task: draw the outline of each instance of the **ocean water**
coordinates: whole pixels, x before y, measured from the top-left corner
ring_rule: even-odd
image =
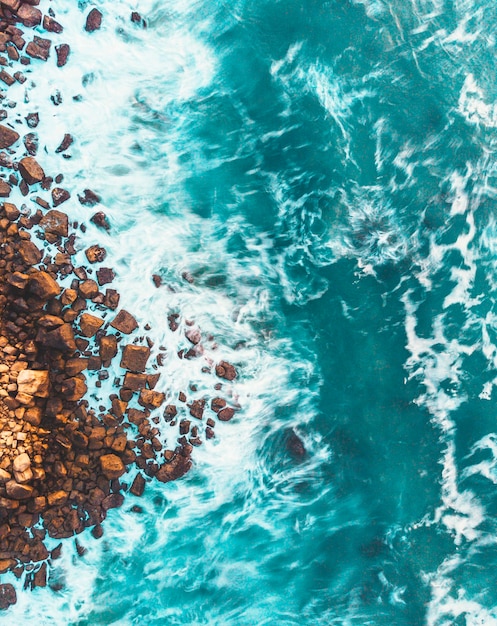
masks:
[[[88,551],[80,558],[72,541],[65,541],[62,558],[53,565],[48,588],[24,592],[17,582],[18,603],[1,617],[1,623],[67,626],[133,625],[286,626],[491,626],[497,623],[497,424],[495,406],[497,375],[497,216],[497,105],[496,56],[497,6],[493,0],[230,0],[141,0],[101,0],[102,30],[89,35],[82,28],[91,3],[52,0],[51,5],[66,31],[52,40],[70,42],[72,52],[66,68],[34,62],[26,84],[9,88],[20,117],[38,108],[41,154],[46,171],[61,172],[73,198],[63,206],[73,221],[86,222],[92,213],[75,199],[86,186],[98,192],[112,228],[108,234],[91,225],[77,236],[81,264],[85,247],[98,241],[108,249],[106,264],[115,268],[122,305],[152,327],[149,337],[167,349],[160,386],[171,397],[194,384],[200,397],[213,388],[201,365],[224,358],[236,364],[241,375],[228,390],[241,409],[230,423],[216,425],[216,438],[195,450],[195,468],[183,479],[172,484],[148,483],[143,499],[127,496],[123,508],[109,512],[103,539],[78,538]],[[209,339],[203,359],[181,360],[176,356],[187,340],[168,329],[167,314],[180,311],[182,326],[192,319]],[[66,131],[77,138],[67,160],[53,153]],[[92,378],[88,397],[96,403],[110,390],[96,388]],[[129,21],[133,9],[144,15],[147,29]],[[306,455],[294,454],[294,434],[302,439]],[[151,274],[161,274],[165,286],[155,289]]]

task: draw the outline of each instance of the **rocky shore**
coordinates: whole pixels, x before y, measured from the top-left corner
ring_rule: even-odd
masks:
[[[73,199],[58,172],[46,172],[38,150],[37,126],[40,112],[33,110],[23,121],[13,117],[14,107],[0,110],[0,356],[0,575],[11,571],[18,577],[25,577],[24,587],[44,587],[49,580],[50,563],[59,556],[63,543],[49,551],[44,540],[48,537],[66,539],[87,530],[97,538],[102,535],[107,510],[122,505],[126,492],[141,496],[148,480],[170,481],[185,475],[192,466],[192,450],[206,438],[213,438],[216,421],[230,421],[237,407],[229,406],[222,387],[237,377],[235,366],[224,361],[204,365],[213,374],[212,397],[188,398],[189,389],[173,398],[165,391],[158,391],[162,353],[154,349],[153,341],[139,325],[133,314],[119,307],[120,295],[112,286],[114,271],[105,265],[106,250],[97,243],[85,249],[86,266],[73,264],[77,241],[70,206],[77,201],[88,208],[91,221],[104,230],[109,228],[105,213],[98,209],[99,194],[85,188]],[[3,88],[1,98],[6,101],[9,85],[26,80],[23,69],[36,63],[52,62],[62,69],[70,59],[70,45],[65,43],[52,47],[49,33],[64,33],[47,1],[0,0],[0,80]],[[190,347],[180,355],[185,359],[203,358],[202,331],[175,310],[164,318],[172,332],[183,332]],[[120,371],[106,405],[93,406],[87,397],[87,376],[90,371],[101,382],[109,380],[111,365]],[[89,33],[101,28],[103,15],[94,8],[83,17],[82,27]],[[17,600],[13,585],[0,582],[0,608],[7,608]],[[56,151],[63,157],[78,136],[66,133]],[[165,445],[164,427],[179,424],[179,435]],[[146,24],[137,12],[129,16],[138,29]],[[150,276],[157,288],[162,288],[160,277]],[[133,467],[133,481],[127,481],[126,474]]]

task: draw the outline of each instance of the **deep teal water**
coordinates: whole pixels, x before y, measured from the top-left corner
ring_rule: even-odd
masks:
[[[490,0],[333,0],[149,2],[142,8],[149,27],[141,32],[119,17],[135,7],[124,1],[103,3],[107,57],[84,87],[67,83],[68,96],[81,91],[90,107],[130,90],[134,96],[97,122],[85,145],[93,160],[80,159],[81,176],[104,171],[99,187],[113,226],[114,262],[130,292],[141,289],[134,270],[158,271],[185,293],[185,306],[239,356],[243,400],[241,416],[218,432],[220,443],[202,450],[190,475],[175,485],[148,484],[140,513],[132,512],[133,499],[111,514],[101,543],[87,539],[90,552],[71,575],[71,559],[56,567],[51,580],[67,580],[67,591],[53,594],[60,622],[89,626],[113,624],[416,626],[496,624],[497,488],[497,430],[494,389],[497,373],[495,158],[497,134],[496,40],[497,6]],[[144,295],[131,296],[146,318],[157,314],[157,306]],[[307,452],[302,458],[291,451],[292,432],[300,437]],[[187,268],[196,277],[193,288],[181,282],[180,270]],[[48,601],[38,596],[40,621],[49,619]],[[74,21],[77,11],[61,5],[58,10]],[[92,581],[78,592],[78,576]],[[130,64],[118,62],[124,45]],[[76,103],[59,112],[70,117]],[[94,146],[101,132],[105,148]]]

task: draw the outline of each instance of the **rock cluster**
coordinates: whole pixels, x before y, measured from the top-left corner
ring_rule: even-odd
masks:
[[[76,237],[67,214],[57,207],[75,201],[61,185],[62,177],[45,172],[37,157],[38,138],[30,131],[38,125],[39,113],[34,111],[14,129],[7,118],[0,128],[0,184],[0,275],[0,574],[12,570],[17,576],[26,575],[26,586],[46,586],[50,561],[59,555],[60,548],[48,552],[44,541],[47,536],[64,539],[91,527],[93,536],[101,537],[107,510],[121,505],[126,491],[142,496],[147,480],[172,481],[190,470],[193,447],[214,436],[215,420],[229,421],[236,411],[223,397],[189,399],[182,391],[175,403],[157,389],[164,350],[155,355],[151,339],[129,337],[140,328],[133,314],[119,307],[120,294],[110,286],[115,276],[111,268],[102,267],[107,251],[96,242],[85,251],[88,267],[74,265]],[[63,30],[50,8],[45,15],[37,7],[39,1],[0,0],[0,54],[0,64],[8,68],[0,78],[8,86],[11,68],[17,63],[28,65],[33,58],[45,63],[50,56],[51,40],[34,35],[31,41],[19,26],[60,34]],[[189,347],[178,354],[183,359],[199,358],[203,353],[202,334],[191,321],[182,321],[180,313],[171,313],[167,319],[173,333],[186,326],[185,339]],[[97,377],[96,387],[109,378],[109,367],[114,360],[123,371],[105,405],[92,406],[86,398],[88,376]],[[224,381],[232,381],[238,374],[233,365],[222,360],[211,367],[218,395]],[[16,601],[14,587],[0,583],[0,608],[6,608]],[[86,188],[77,196],[80,203],[91,208],[101,201],[96,193]],[[101,27],[102,14],[94,8],[88,15],[85,28],[90,33]],[[10,199],[14,187],[39,207],[34,211]],[[178,425],[180,436],[167,447],[161,427]],[[56,46],[57,66],[67,62],[69,45]],[[63,154],[76,140],[67,133],[55,153]],[[101,210],[90,218],[101,228],[110,228],[105,215]],[[139,468],[131,485],[126,485],[126,471],[132,464]],[[18,72],[12,72],[13,80],[20,80]],[[158,289],[162,282],[153,277]]]

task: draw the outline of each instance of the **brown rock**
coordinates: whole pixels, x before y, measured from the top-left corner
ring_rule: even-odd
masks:
[[[0,179],[0,197],[4,198],[9,197],[9,196],[11,192],[11,186],[6,182],[2,179]]]
[[[215,412],[217,413],[226,406],[226,402],[223,398],[217,397],[211,401],[211,409]]]
[[[147,380],[147,376],[144,374],[138,374],[130,372],[127,372],[125,376],[123,385],[124,387],[133,391],[138,391],[146,387]]]
[[[33,493],[33,487],[25,484],[18,484],[15,480],[11,480],[6,483],[5,487],[6,487],[7,496],[15,500],[25,500],[31,497]]]
[[[186,457],[176,454],[169,463],[163,463],[156,474],[156,478],[160,481],[166,483],[181,477],[187,473],[191,467],[191,461],[189,457]]]
[[[57,491],[49,493],[47,497],[47,502],[50,507],[54,507],[63,506],[67,502],[69,494],[63,490],[57,490]]]
[[[19,245],[18,250],[21,257],[23,261],[29,265],[34,265],[40,262],[43,256],[42,253],[32,241],[28,240],[23,240]]]
[[[89,299],[93,298],[98,295],[99,291],[97,283],[93,279],[89,279],[83,281],[78,288],[79,293],[84,299]]]
[[[30,407],[26,409],[26,410],[23,416],[23,420],[34,426],[38,426],[41,424],[42,416],[42,411],[41,407]]]
[[[18,140],[20,136],[17,132],[10,128],[4,125],[0,125],[0,149],[4,149],[9,147],[14,144]]]
[[[13,221],[17,220],[20,215],[20,212],[18,208],[14,204],[5,202],[3,206],[5,213],[6,216],[9,221]]]
[[[62,32],[63,32],[63,28],[61,24],[60,24],[54,19],[47,15],[44,15],[43,20],[43,28],[49,32],[53,32],[58,34]]]
[[[35,572],[32,584],[32,588],[41,587],[46,587],[47,581],[47,565],[45,561],[39,569]]]
[[[29,288],[32,294],[45,301],[58,296],[61,290],[56,281],[46,272],[42,272],[35,270],[33,274],[30,275],[29,284]]]
[[[61,386],[61,392],[67,400],[71,401],[75,401],[79,400],[86,394],[87,390],[87,386],[82,376],[84,376],[80,375],[64,380]]]
[[[8,583],[0,584],[0,609],[4,610],[17,603],[17,598],[15,589],[12,584]]]
[[[42,14],[40,10],[35,7],[28,4],[22,4],[17,11],[17,16],[24,26],[31,28],[41,24],[42,18]]]
[[[100,457],[100,463],[103,474],[110,480],[118,478],[125,473],[125,467],[121,459],[117,455],[113,454],[107,454]]]
[[[68,217],[64,212],[53,209],[47,212],[40,221],[40,226],[46,231],[44,232],[67,237],[68,235]]]
[[[102,267],[96,272],[98,284],[101,286],[110,283],[114,280],[115,276],[114,271],[110,268],[106,268]]]
[[[68,376],[74,376],[82,372],[87,369],[88,365],[88,359],[81,357],[77,357],[75,358],[71,358],[66,361],[65,367],[65,371]]]
[[[40,328],[36,337],[36,341],[42,344],[44,347],[57,349],[63,352],[74,352],[76,348],[72,326],[65,322],[63,325],[54,329],[48,330],[44,328]]]
[[[33,157],[29,156],[22,159],[19,163],[19,171],[24,181],[29,185],[33,185],[37,183],[42,181],[45,176],[44,171],[38,163]]]
[[[106,256],[106,250],[98,245],[94,245],[89,247],[85,252],[87,258],[90,263],[102,262]]]
[[[126,345],[123,349],[122,359],[120,364],[122,368],[135,372],[144,372],[146,367],[147,362],[150,355],[150,350],[148,347],[132,345]]]
[[[119,293],[113,289],[107,289],[105,295],[104,301],[104,305],[113,310],[117,308],[119,303],[120,297]]]
[[[57,58],[57,67],[63,67],[67,62],[68,57],[70,53],[70,46],[64,43],[59,45],[55,47]]]
[[[69,191],[62,188],[54,187],[51,192],[53,205],[54,207],[58,206],[66,201],[71,197]]]
[[[89,189],[85,189],[83,193],[78,195],[78,198],[81,204],[89,206],[93,206],[99,203],[101,199],[99,195],[93,191]]]
[[[138,325],[135,318],[129,313],[125,310],[123,308],[109,325],[124,334],[129,334],[138,327]]]
[[[237,375],[237,371],[233,365],[225,361],[221,361],[216,367],[216,374],[220,377],[230,381],[235,379]]]
[[[99,347],[99,354],[103,362],[105,363],[111,360],[117,353],[117,338],[113,335],[107,335],[100,338]]]
[[[100,228],[107,230],[107,231],[110,230],[110,225],[108,221],[107,217],[105,213],[101,211],[100,211],[96,213],[90,218],[90,221]]]
[[[43,46],[33,41],[28,43],[28,45],[26,48],[26,53],[33,58],[36,58],[45,61],[49,58],[50,49]]]
[[[139,404],[147,408],[151,409],[160,407],[163,403],[165,399],[165,394],[163,393],[147,389],[142,389],[138,400]]]
[[[45,370],[34,370],[26,369],[19,372],[17,380],[17,387],[19,392],[38,397],[46,398],[49,394],[49,386],[50,382],[49,377],[49,372]]]
[[[132,486],[131,484],[130,492],[134,495],[138,497],[142,497],[145,487],[145,480],[142,475],[138,473],[133,481]]]
[[[12,286],[18,289],[24,289],[28,283],[29,279],[29,276],[20,272],[14,272],[13,274],[7,275],[7,282]]]
[[[80,320],[80,330],[82,335],[88,337],[92,337],[99,329],[103,325],[104,321],[97,317],[87,313],[82,313]]]
[[[102,21],[102,13],[98,9],[94,8],[90,12],[87,17],[85,27],[86,32],[93,32],[96,30],[100,29]]]
[[[221,421],[230,421],[233,417],[235,413],[234,409],[230,407],[226,407],[218,412],[218,419]]]

